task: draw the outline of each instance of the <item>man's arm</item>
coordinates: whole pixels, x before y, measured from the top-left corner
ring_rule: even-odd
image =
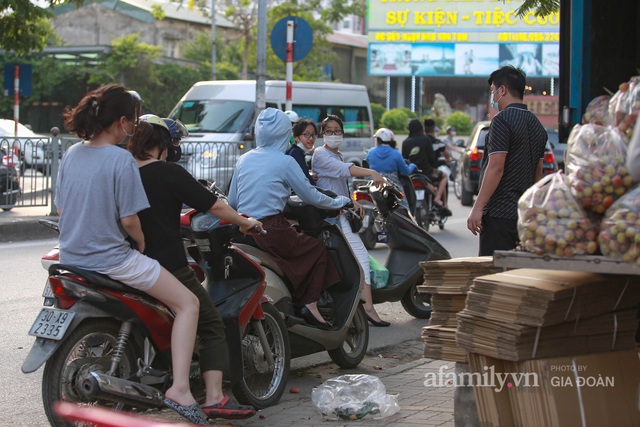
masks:
[[[539,161],[536,169],[535,180],[536,182],[540,180],[542,178],[543,164],[543,159],[539,159]]]
[[[468,229],[475,235],[481,231],[482,217],[484,208],[495,191],[501,180],[504,170],[505,161],[507,153],[503,152],[497,152],[489,155],[487,167],[484,173],[480,189],[477,197],[467,221]]]

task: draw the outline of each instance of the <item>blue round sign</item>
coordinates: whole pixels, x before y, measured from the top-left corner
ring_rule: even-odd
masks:
[[[277,22],[272,31],[271,36],[271,44],[275,54],[283,61],[286,62],[287,26],[287,21],[294,21],[294,37],[293,61],[297,61],[305,57],[312,48],[313,42],[312,30],[307,21],[302,18],[293,16],[289,16],[284,18]]]

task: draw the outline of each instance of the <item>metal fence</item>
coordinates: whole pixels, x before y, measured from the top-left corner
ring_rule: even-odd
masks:
[[[17,207],[51,206],[54,213],[53,201],[56,178],[60,160],[65,150],[77,142],[79,138],[60,138],[52,136],[32,138],[20,137],[0,137],[0,188],[0,209],[7,210]],[[182,157],[178,163],[187,170],[197,179],[203,179],[211,182],[215,181],[222,190],[227,192],[238,157],[246,151],[244,144],[232,143],[216,143],[182,142]]]

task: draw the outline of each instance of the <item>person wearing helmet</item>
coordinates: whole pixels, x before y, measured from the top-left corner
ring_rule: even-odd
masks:
[[[347,197],[351,195],[347,180],[350,176],[359,177],[371,177],[376,185],[380,187],[383,182],[383,177],[374,170],[358,166],[352,163],[345,163],[339,149],[344,133],[344,126],[342,120],[337,115],[328,115],[321,123],[320,129],[323,136],[324,145],[315,150],[313,157],[313,169],[318,175],[317,183],[318,187],[333,191],[337,194]],[[363,271],[365,284],[362,290],[362,296],[365,301],[364,308],[368,320],[376,326],[389,326],[390,322],[382,321],[374,306],[371,292],[370,267],[369,255],[358,233],[353,232],[345,215],[341,214],[338,218],[340,227]],[[364,208],[354,200],[354,207],[362,219],[364,215]]]
[[[202,409],[209,418],[226,418],[231,419],[246,418],[255,415],[255,408],[240,405],[222,394],[222,374],[226,364],[227,350],[223,322],[215,306],[188,263],[180,230],[180,214],[184,203],[201,212],[206,212],[239,226],[242,232],[249,233],[252,227],[262,225],[258,220],[241,216],[223,201],[219,199],[202,185],[187,171],[177,164],[167,162],[168,153],[174,149],[173,138],[185,135],[176,122],[170,123],[154,115],[141,116],[138,127],[127,147],[135,157],[150,207],[140,212],[139,217],[145,237],[146,247],[145,254],[156,260],[171,273],[196,296],[199,303],[199,316],[197,326],[198,343],[200,352],[200,365],[206,388],[206,397]],[[176,133],[172,134],[172,124]]]
[[[374,137],[377,145],[368,152],[366,159],[371,169],[375,170],[380,173],[384,177],[390,180],[401,190],[404,188],[399,174],[409,176],[416,170],[417,166],[413,163],[407,164],[399,151],[392,147],[395,141],[395,135],[390,129],[384,128],[380,128],[375,132]],[[402,199],[399,204],[409,211],[409,205],[406,199]]]
[[[178,120],[174,120],[169,118],[164,118],[162,119],[168,127],[170,134],[173,148],[168,150],[167,157],[166,161],[171,162],[178,162],[181,157],[181,150],[180,143],[182,139],[188,137],[189,135],[188,131],[184,125]]]

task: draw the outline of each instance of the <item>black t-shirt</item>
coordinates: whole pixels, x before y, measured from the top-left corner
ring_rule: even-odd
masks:
[[[411,136],[404,140],[402,144],[402,153],[403,157],[413,163],[425,174],[430,174],[433,169],[436,168],[436,162],[432,144],[427,136],[423,134]]]
[[[489,132],[486,138],[485,151],[482,168],[483,176],[488,163],[488,157],[495,153],[506,153],[503,175],[496,189],[485,207],[484,212],[492,217],[517,219],[517,205],[519,199],[525,191],[535,183],[535,176],[539,160],[543,158],[547,139],[547,134],[543,126],[535,115],[527,110],[526,104],[514,103],[498,113],[492,120]]]
[[[180,215],[183,203],[201,212],[207,212],[218,199],[182,167],[174,163],[158,161],[145,165],[139,169],[143,184],[151,207],[138,213],[141,223],[146,245],[145,255],[158,260],[161,265],[171,272],[175,271],[188,265],[187,259],[180,231]]]

